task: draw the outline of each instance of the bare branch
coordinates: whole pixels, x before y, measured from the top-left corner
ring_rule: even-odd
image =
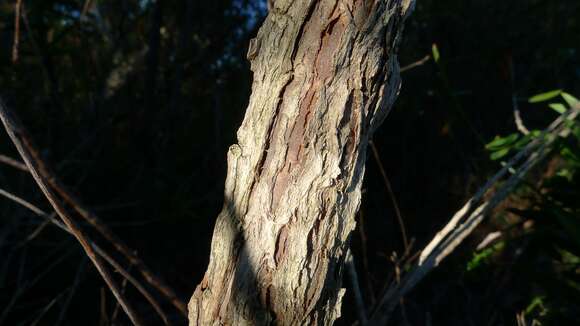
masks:
[[[93,212],[80,201],[56,176],[42,159],[35,148],[28,146],[28,151],[35,154],[40,173],[47,181],[50,186],[76,211],[89,223],[95,227],[131,264],[135,266],[149,284],[159,291],[163,295],[185,316],[187,316],[187,306],[163,280],[152,271],[130,247],[114,234],[110,228]],[[4,155],[0,155],[0,162],[28,172],[28,167],[23,163]]]
[[[410,64],[403,67],[401,67],[400,72],[402,73],[422,65],[426,63],[431,57],[430,55],[426,55],[426,56],[419,60],[415,62]]]
[[[4,155],[1,155],[0,153],[0,163],[4,163],[5,164],[21,170],[27,172],[29,171],[27,165],[19,161]]]
[[[87,255],[91,260],[131,320],[136,325],[141,325],[143,324],[136,313],[123,296],[116,282],[107,268],[103,265],[102,261],[96,254],[81,228],[77,224],[70,216],[60,201],[49,187],[48,183],[45,179],[38,171],[37,158],[34,157],[34,153],[29,152],[26,148],[31,147],[30,141],[21,125],[0,98],[0,117],[8,134],[27,166],[37,184],[51,205],[81,245]]]
[[[490,212],[510,194],[513,189],[531,169],[546,157],[550,151],[552,145],[558,136],[565,136],[570,132],[564,121],[575,119],[580,112],[580,103],[559,117],[538,137],[532,141],[518,153],[495,175],[453,216],[449,222],[422,251],[418,262],[399,283],[388,288],[375,308],[368,325],[385,325],[390,317],[392,312],[402,298],[410,291],[430,272],[439,265],[442,260],[452,253],[483,219]],[[517,170],[510,176],[493,196],[487,201],[476,207],[481,200],[484,194],[488,191],[519,162],[528,157]]]
[[[360,324],[364,326],[367,324],[367,315],[366,306],[364,302],[362,294],[358,281],[358,273],[357,273],[353,255],[351,249],[348,249],[346,256],[346,265],[349,276],[351,283],[355,301],[357,308],[357,312]]]
[[[384,168],[377,149],[373,141],[370,141],[369,144],[373,153],[374,158],[378,166],[384,182],[386,188],[393,205],[400,228],[404,246],[404,250],[408,251],[409,247],[409,243],[407,235],[403,217],[402,216],[395,196],[389,179]]]
[[[16,63],[18,61],[19,51],[20,29],[20,13],[22,4],[22,0],[17,0],[15,4],[14,17],[15,21],[14,22],[14,34],[12,52],[12,63]]]
[[[87,237],[88,242],[98,255],[106,261],[113,267],[127,280],[145,297],[162,319],[165,325],[171,325],[166,315],[161,308],[159,304],[140,282],[130,275],[130,273],[117,262],[104,250]],[[64,224],[54,218],[54,214],[48,214],[36,206],[25,200],[0,188],[0,195],[12,200],[40,216],[45,218],[59,228],[72,235],[74,235],[72,231]]]

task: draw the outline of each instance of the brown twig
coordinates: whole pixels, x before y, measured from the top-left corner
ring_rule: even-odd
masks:
[[[121,311],[120,306],[117,301],[114,309],[110,319],[112,325],[116,325],[117,316],[118,316],[120,309]],[[128,281],[125,277],[121,285],[122,289],[122,292],[125,293],[126,288]],[[128,268],[128,272],[130,271]],[[131,267],[130,265],[129,268]]]
[[[77,289],[84,271],[86,264],[86,258],[81,261],[81,262],[77,271],[75,278],[71,287],[70,286],[70,291],[68,296],[63,304],[56,323],[55,322],[54,326],[60,326],[64,319],[73,297]]]
[[[372,284],[371,275],[369,268],[368,260],[367,239],[365,228],[365,223],[364,214],[362,209],[360,209],[359,214],[358,227],[361,239],[362,262],[365,275],[367,291],[369,295],[370,303],[374,304],[376,299],[374,292],[374,288]]]
[[[110,228],[99,219],[97,215],[84,206],[79,199],[70,192],[51,171],[37,153],[38,160],[39,172],[47,180],[49,184],[63,199],[68,204],[84,218],[88,222],[96,228],[103,236],[107,240],[133,265],[138,269],[148,283],[158,290],[162,294],[185,316],[187,316],[187,306],[175,293],[170,287],[149,269],[136,253],[132,250],[119,238],[114,234]],[[14,159],[0,154],[0,162],[14,167],[27,172],[29,171],[26,165]],[[29,147],[29,152],[38,153],[35,148]]]
[[[147,300],[162,319],[166,325],[171,325],[166,315],[161,308],[159,304],[140,282],[130,275],[131,274],[116,261],[103,249],[91,240],[87,238],[88,242],[98,255],[110,264],[114,268],[139,291]],[[48,214],[33,204],[15,195],[0,188],[0,195],[5,197],[28,209],[37,215],[45,218],[59,228],[72,235],[74,235],[70,229],[64,224],[54,218],[54,214]]]
[[[35,153],[29,152],[27,148],[33,147],[30,141],[21,125],[0,98],[0,117],[8,134],[28,168],[37,184],[51,205],[56,212],[81,245],[87,255],[91,260],[105,281],[108,286],[122,306],[124,310],[135,325],[141,325],[143,324],[134,310],[121,293],[119,287],[109,271],[104,265],[100,257],[97,256],[94,250],[88,241],[84,232],[74,220],[70,216],[60,201],[49,187],[47,180],[39,173],[38,161],[38,157],[35,157]]]
[[[136,267],[148,283],[158,290],[162,294],[185,316],[187,316],[187,307],[185,303],[179,299],[173,290],[163,281],[149,269],[137,254],[126,245],[120,238],[115,235],[109,227],[100,220],[96,214],[83,205],[81,201],[68,190],[56,177],[52,177],[49,181],[51,185],[60,196],[76,211],[88,222],[96,228],[130,263]],[[49,173],[50,177],[55,174]],[[50,170],[44,169],[48,172]]]
[[[393,205],[400,229],[403,241],[405,253],[409,248],[409,244],[408,240],[405,226],[404,221],[399,208],[396,198],[392,189],[390,181],[383,166],[380,156],[376,147],[372,139],[369,143],[375,160],[378,166],[384,182],[386,188]]]
[[[117,262],[109,255],[103,250],[95,245],[94,247],[96,252],[108,262],[112,266],[128,281],[145,297],[154,309],[162,319],[165,325],[169,325],[171,324],[163,311],[158,303],[144,287],[126,270]]]
[[[428,61],[431,57],[430,55],[426,55],[426,56],[419,60],[415,62],[400,68],[400,71],[401,73],[409,70],[422,65]]]
[[[29,171],[27,166],[23,163],[19,161],[4,155],[0,154],[0,163],[4,163],[5,164],[21,170],[27,172]]]
[[[17,63],[18,59],[19,50],[20,30],[20,14],[22,2],[22,0],[17,0],[15,4],[14,17],[15,21],[14,22],[14,35],[12,51],[12,64]]]

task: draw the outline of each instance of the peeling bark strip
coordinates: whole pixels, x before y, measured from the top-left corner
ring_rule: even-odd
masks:
[[[276,0],[256,38],[251,42],[248,54],[254,76],[252,93],[244,121],[238,132],[238,144],[231,145],[228,155],[228,173],[225,188],[225,205],[217,220],[214,232],[209,265],[204,279],[198,286],[189,304],[190,325],[260,325],[272,323],[282,325],[330,325],[340,316],[342,267],[350,233],[355,227],[354,217],[360,203],[360,194],[367,144],[372,133],[384,119],[393,103],[400,87],[399,70],[396,53],[404,20],[411,10],[413,0]]]

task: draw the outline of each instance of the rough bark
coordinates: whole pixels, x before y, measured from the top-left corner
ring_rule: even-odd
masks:
[[[359,207],[367,144],[372,133],[384,119],[393,103],[400,87],[399,69],[396,54],[403,23],[412,8],[412,0],[276,0],[256,38],[252,40],[248,54],[254,76],[252,92],[245,118],[237,134],[238,142],[229,148],[224,207],[217,220],[213,236],[209,266],[203,280],[197,287],[189,304],[189,325],[261,325],[265,324],[294,325],[330,325],[340,316],[341,299],[345,291],[341,288],[342,268],[347,250],[349,235],[355,226],[355,214]]]

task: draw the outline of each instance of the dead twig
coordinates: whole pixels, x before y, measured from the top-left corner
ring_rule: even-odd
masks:
[[[406,71],[410,70],[414,68],[422,65],[426,63],[431,57],[430,55],[426,55],[426,56],[419,60],[415,62],[400,68],[400,72],[402,73]]]
[[[171,325],[166,315],[161,308],[159,304],[143,285],[137,280],[124,268],[117,262],[104,250],[91,240],[87,239],[88,242],[97,254],[107,262],[114,268],[140,292],[147,300],[162,319],[165,325]],[[1,195],[14,201],[20,205],[30,210],[36,214],[47,219],[50,222],[59,228],[72,235],[74,235],[72,231],[64,224],[56,219],[53,214],[48,214],[36,206],[25,200],[0,188],[0,195]]]
[[[28,168],[37,184],[51,205],[59,216],[81,245],[87,255],[91,260],[131,320],[136,325],[141,325],[143,324],[134,310],[121,293],[119,287],[109,271],[104,265],[100,257],[97,256],[94,250],[88,241],[84,232],[74,220],[70,216],[60,201],[49,187],[47,180],[39,173],[38,158],[34,156],[35,153],[29,152],[27,148],[32,147],[30,141],[21,125],[0,98],[0,117],[8,134]]]
[[[422,251],[418,263],[402,278],[401,282],[388,288],[375,308],[368,325],[383,325],[387,323],[394,309],[405,295],[410,291],[431,271],[440,264],[442,260],[452,253],[483,219],[491,211],[508,196],[530,170],[547,156],[550,151],[552,145],[558,136],[566,136],[569,132],[565,122],[576,118],[580,112],[580,103],[559,117],[538,137],[533,140],[517,154],[495,175],[453,216],[449,222]],[[518,163],[525,158],[527,158],[514,173],[510,176],[490,199],[477,206],[487,192]]]
[[[15,4],[14,17],[15,21],[14,22],[14,34],[12,52],[12,64],[17,63],[19,54],[19,50],[20,30],[20,15],[22,3],[22,0],[17,0]]]
[[[165,282],[150,269],[132,249],[113,233],[111,229],[101,221],[99,217],[83,204],[56,176],[44,162],[35,148],[28,146],[28,150],[35,155],[38,159],[37,163],[39,168],[39,173],[46,179],[49,184],[63,199],[68,204],[84,219],[96,228],[103,237],[108,241],[142,274],[146,281],[163,295],[185,316],[187,316],[187,306]],[[5,155],[0,155],[0,163],[4,163],[23,171],[29,172],[27,165]]]
[[[4,155],[0,154],[0,162],[18,169],[23,171],[25,172],[29,172],[28,168],[27,167],[24,163],[20,162],[19,161]]]
[[[71,287],[68,295],[63,304],[57,321],[54,325],[59,326],[65,318],[66,312],[78,287],[86,265],[86,257],[80,264],[76,274],[75,278]]]
[[[409,245],[405,226],[404,221],[402,216],[395,196],[389,179],[384,168],[377,149],[372,139],[369,143],[375,160],[378,166],[390,198],[393,205],[400,229],[405,251],[408,251]]]
[[[527,136],[530,132],[525,125],[521,117],[518,102],[517,96],[515,88],[515,74],[513,62],[513,57],[510,55],[508,58],[508,62],[510,78],[510,85],[512,93],[512,101],[513,113],[515,122],[517,129],[523,134]]]

